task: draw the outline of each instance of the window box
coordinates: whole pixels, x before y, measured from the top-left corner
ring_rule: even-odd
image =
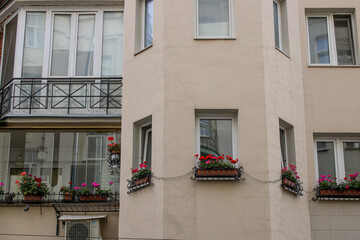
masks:
[[[129,194],[147,186],[151,185],[151,172],[145,176],[143,176],[140,178],[128,179],[128,184],[127,186],[129,190],[127,193]]]
[[[243,168],[240,166],[238,166],[238,159],[233,159],[229,156],[226,156],[226,159],[222,156],[217,157],[210,154],[207,157],[201,156],[200,159],[198,153],[195,156],[196,165],[194,168],[195,176],[192,180],[240,180],[241,178]]]
[[[81,195],[79,196],[79,200],[82,202],[91,202],[89,201],[94,202],[94,201],[97,202],[106,202],[108,197],[109,196],[103,195],[98,195],[92,194],[90,195]]]
[[[73,194],[70,192],[65,192],[63,195],[63,200],[61,201],[66,202],[72,202],[73,200]]]
[[[242,171],[242,167],[238,168],[230,169],[204,169],[196,168],[195,166],[195,179],[198,180],[239,180],[241,179]]]
[[[296,166],[289,164],[289,168],[285,167],[282,170],[282,185],[281,185],[283,188],[284,189],[295,194],[299,196],[300,196],[304,195],[302,193],[303,190],[302,183],[299,179],[301,178],[298,175],[296,168]]]
[[[41,203],[42,199],[42,196],[40,195],[39,195],[28,194],[24,195],[24,202],[27,203]]]

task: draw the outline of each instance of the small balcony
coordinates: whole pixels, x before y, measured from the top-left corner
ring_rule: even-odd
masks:
[[[122,78],[29,78],[14,78],[12,81],[0,89],[0,120],[6,117],[35,116],[67,116],[78,117],[85,116],[87,117],[115,116],[121,117],[122,101]]]

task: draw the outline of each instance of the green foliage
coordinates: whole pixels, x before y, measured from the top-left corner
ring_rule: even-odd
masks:
[[[35,176],[32,179],[30,174],[28,177],[24,171],[22,174],[22,177],[20,181],[16,181],[15,183],[17,183],[20,191],[23,195],[29,195],[29,194],[33,195],[37,195],[46,196],[49,194],[49,190],[46,184],[44,183],[42,183],[42,179]]]
[[[198,160],[197,163],[197,167],[201,169],[234,169],[238,161],[238,159],[232,159],[232,157],[228,156],[226,156],[226,160],[224,156],[224,155],[218,157],[211,154],[207,155],[209,156],[200,156],[200,158],[198,158],[198,155],[195,155],[196,160]]]
[[[134,180],[143,178],[151,174],[151,170],[143,168],[143,169],[140,170],[133,174],[132,179]]]
[[[332,175],[321,175],[319,180],[318,183],[318,188],[322,190],[337,190],[341,191],[350,190],[360,190],[360,180],[357,178],[359,174],[357,171],[355,174],[350,174],[349,177],[350,178],[346,177],[338,183],[337,184],[336,178],[331,176]]]

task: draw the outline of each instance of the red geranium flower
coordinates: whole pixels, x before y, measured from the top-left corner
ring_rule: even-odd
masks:
[[[71,183],[73,182],[69,182],[69,185],[73,184]]]
[[[108,139],[109,141],[113,141],[114,139],[114,137],[110,137],[109,135]]]
[[[198,159],[201,161],[206,160],[204,156],[202,156]]]

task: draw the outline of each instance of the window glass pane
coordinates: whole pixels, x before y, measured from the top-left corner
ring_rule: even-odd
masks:
[[[3,192],[7,192],[9,188],[9,182],[7,181],[8,177],[8,163],[9,159],[10,141],[10,133],[8,132],[0,132],[0,182],[5,184],[4,185],[2,188],[5,191]]]
[[[145,48],[151,45],[152,45],[153,41],[153,0],[145,0],[145,38],[145,42],[144,46]]]
[[[346,176],[349,177],[349,174],[353,174],[360,171],[360,142],[345,142],[343,143],[344,153],[345,173]]]
[[[199,32],[199,36],[230,36],[229,11],[229,0],[198,0],[198,12]]]
[[[308,20],[309,41],[310,47],[310,53],[311,63],[314,64],[329,64],[330,62],[329,47],[328,37],[327,18],[325,17],[309,17]]]
[[[283,163],[283,167],[288,167],[287,162],[287,154],[286,150],[287,152],[286,145],[286,131],[284,129],[280,129],[280,142],[282,158]]]
[[[317,152],[318,160],[319,176],[322,175],[329,175],[336,176],[335,167],[335,160],[334,143],[332,142],[317,142]]]
[[[339,65],[351,65],[355,64],[354,50],[353,45],[352,35],[351,16],[349,15],[334,15],[335,36],[336,40],[337,56]]]
[[[26,132],[25,143],[24,168],[30,170],[26,173],[42,178],[43,182],[47,184],[50,189],[58,184],[56,178],[54,183],[52,180],[52,169],[54,146],[54,133],[44,132]]]
[[[214,119],[200,119],[200,152],[201,156],[205,156],[211,154],[215,156],[219,156],[223,154],[231,156],[233,155],[232,142],[232,120],[228,119],[223,119],[225,120],[219,119],[220,120]]]
[[[278,4],[275,2],[273,2],[274,21],[274,25],[275,41],[275,46],[278,48],[280,48],[280,35],[279,18],[279,11]]]
[[[13,77],[14,62],[15,52],[16,39],[17,23],[17,16],[16,16],[6,25],[5,30],[5,39],[3,48],[4,48],[3,54],[2,67],[2,75],[1,82],[2,86],[6,85],[9,81],[10,82]]]
[[[71,14],[56,14],[54,18],[53,41],[52,57],[51,70],[51,76],[68,76],[69,54],[70,42],[71,20]]]
[[[23,60],[22,73],[22,77],[41,77],[42,75],[43,54],[44,40],[45,13],[27,12],[26,18],[25,35],[24,51]]]
[[[102,58],[102,77],[118,76],[122,76],[123,60],[122,61],[123,51],[123,12],[104,12],[103,35]]]
[[[93,67],[94,45],[95,19],[95,15],[92,14],[87,15],[83,14],[79,15],[78,22],[77,51],[76,56],[76,76],[93,76]]]

